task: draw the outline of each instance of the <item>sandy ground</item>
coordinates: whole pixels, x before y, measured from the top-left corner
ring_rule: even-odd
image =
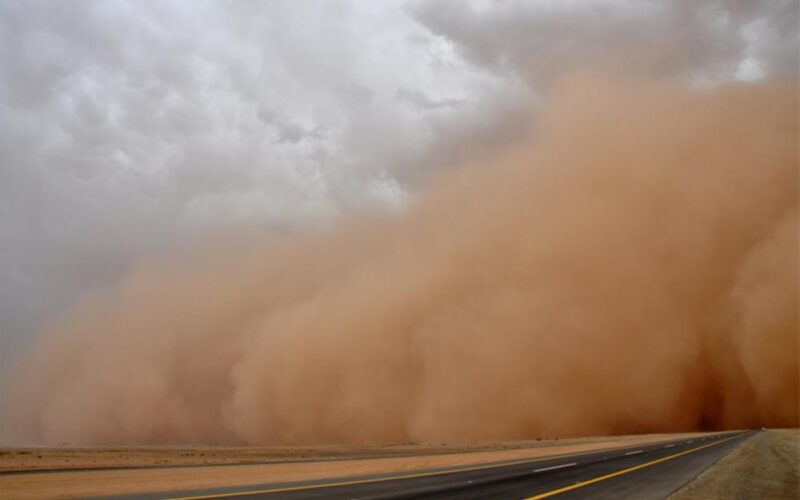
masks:
[[[599,442],[609,441],[610,437],[587,437],[570,439],[552,439],[466,445],[451,445],[447,444],[360,446],[276,447],[184,447],[180,446],[142,447],[34,447],[0,448],[0,472],[51,469],[142,467],[188,465],[237,464],[253,464],[374,458],[507,450],[529,448],[555,447],[567,444]],[[638,439],[642,436],[619,436],[613,440]]]
[[[158,447],[62,447],[58,448],[40,447],[0,449],[0,472],[38,470],[67,469],[211,465],[254,464],[374,458],[434,454],[460,453],[478,451],[494,451],[498,449],[514,449],[530,447],[531,443],[510,443],[505,445],[456,446],[440,445],[415,446],[407,445],[350,447],[346,446],[300,447]],[[542,442],[542,446],[559,445],[558,441]]]
[[[48,472],[5,472],[0,475],[0,499],[33,498],[69,498],[94,495],[107,495],[148,491],[172,491],[199,488],[284,482],[407,471],[430,468],[476,464],[494,461],[544,457],[559,454],[577,453],[612,447],[629,446],[699,434],[625,436],[609,438],[584,438],[495,445],[492,451],[452,446],[400,446],[357,448],[341,448],[327,447],[311,449],[222,448],[216,449],[160,448],[92,449],[88,448],[54,449],[5,449],[4,464],[7,470],[20,468],[20,463],[34,469],[45,463],[52,465],[68,460],[70,467],[99,463],[103,465],[194,464],[200,459],[210,463],[238,463],[242,460],[261,461],[257,464],[231,465],[210,465],[198,467],[155,467],[127,469],[83,470]],[[14,452],[40,450],[41,459]],[[382,458],[351,458],[355,456],[373,456],[383,454]]]
[[[707,470],[696,479],[670,497],[671,500],[733,499],[737,500],[788,499],[796,500],[800,498],[800,429],[771,430],[755,435]]]

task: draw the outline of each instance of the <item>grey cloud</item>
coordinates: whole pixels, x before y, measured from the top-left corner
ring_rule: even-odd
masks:
[[[406,101],[410,103],[417,108],[423,110],[430,110],[448,107],[457,106],[464,101],[460,99],[451,99],[447,98],[441,99],[434,99],[422,92],[416,89],[410,89],[402,88],[397,91],[397,95],[399,99]]]
[[[753,56],[763,62],[770,74],[797,74],[797,4],[790,0],[735,1],[703,0],[552,2],[505,1],[467,5],[456,0],[420,3],[414,11],[417,19],[434,32],[451,40],[468,59],[494,70],[521,75],[538,87],[546,86],[566,71],[588,65],[616,68],[654,76],[684,77],[713,75],[717,78],[731,78],[744,57]],[[743,34],[748,29],[753,32],[750,40]]]
[[[0,361],[26,345],[40,327],[87,291],[110,284],[136,260],[155,256],[212,228],[247,225],[277,231],[329,218],[352,207],[399,206],[413,193],[433,166],[458,164],[465,156],[503,146],[524,136],[546,85],[565,70],[588,61],[628,66],[663,75],[713,72],[732,75],[744,57],[770,75],[797,73],[797,13],[792,2],[705,1],[560,3],[447,1],[416,4],[401,2],[278,2],[82,1],[0,0]]]
[[[87,291],[113,282],[135,260],[159,254],[213,227],[251,225],[271,230],[326,219],[350,207],[397,204],[436,141],[437,127],[423,110],[411,109],[396,98],[399,89],[411,87],[433,94],[466,96],[478,103],[492,100],[485,78],[459,59],[444,68],[435,57],[442,42],[410,18],[400,3],[388,2],[378,7],[344,0],[325,4],[290,2],[137,2],[93,1],[65,2],[0,0],[0,329],[3,360],[25,344],[42,325]]]

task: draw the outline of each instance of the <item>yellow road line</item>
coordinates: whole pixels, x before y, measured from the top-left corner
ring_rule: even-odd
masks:
[[[700,446],[681,452],[622,470],[564,487],[539,494],[525,499],[526,500],[537,500],[546,498],[580,488],[615,477],[683,456],[700,450],[721,444],[741,436],[739,433],[738,435],[708,444]]]
[[[217,498],[226,498],[249,495],[278,493],[345,486],[381,482],[386,481],[426,477],[466,472],[546,461],[550,460],[580,456],[603,451],[602,449],[578,453],[543,457],[535,459],[527,459],[496,464],[477,466],[444,471],[408,474],[404,475],[387,477],[328,483],[300,486],[231,492],[195,496],[175,497],[166,500],[203,500]],[[720,443],[714,443],[708,446]]]
[[[258,490],[252,490],[236,492],[184,497],[175,497],[166,500],[199,500],[240,496],[255,494],[266,494],[343,486],[372,483],[386,481],[443,475],[464,472],[531,463],[577,456],[593,453],[595,451],[586,451],[588,452],[574,454],[543,457],[535,459],[527,459],[496,464],[477,466],[444,471],[409,474],[405,475],[358,480],[290,487]]]

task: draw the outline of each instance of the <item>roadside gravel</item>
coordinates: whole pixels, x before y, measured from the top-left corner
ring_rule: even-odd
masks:
[[[778,429],[759,432],[669,498],[669,500],[698,500],[721,499],[739,500],[788,499],[795,500],[800,499],[800,429]]]

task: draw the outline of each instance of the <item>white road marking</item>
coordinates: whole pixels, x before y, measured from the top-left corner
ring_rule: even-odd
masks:
[[[625,453],[626,457],[628,455],[632,455],[641,453],[644,451],[642,450],[635,450],[637,451],[633,451]]]
[[[674,446],[674,444],[667,444],[669,445],[665,445],[664,448],[670,448]]]
[[[577,463],[569,463],[567,464],[563,464],[534,470],[534,472],[540,472],[558,469],[569,467],[577,465]]]

